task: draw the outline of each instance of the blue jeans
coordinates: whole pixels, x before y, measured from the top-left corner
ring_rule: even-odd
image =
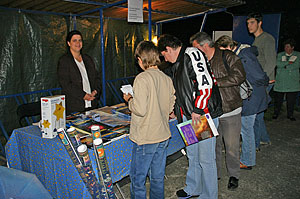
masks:
[[[216,139],[217,138],[213,137],[199,142],[186,147],[188,160],[189,160],[189,165],[186,177],[186,186],[183,190],[190,195],[200,195],[199,198],[204,199],[218,199],[218,191],[217,172],[215,151]],[[217,129],[218,125],[218,118],[213,119]],[[187,121],[185,117],[183,121]]]
[[[260,147],[260,143],[261,141],[266,142],[270,142],[270,139],[268,134],[267,131],[264,120],[264,112],[261,112],[256,115],[254,127],[255,139],[256,148],[258,148]]]
[[[146,199],[146,187],[145,185],[147,176],[149,175],[150,183],[150,199],[164,199],[164,181],[166,160],[167,152],[167,147],[169,142],[169,138],[168,140],[158,143],[152,144],[138,145],[135,143],[133,143],[132,158],[131,162],[130,175],[131,183],[130,187],[131,199]]]
[[[266,142],[270,142],[270,139],[268,134],[267,131],[264,120],[264,112],[261,112],[256,115],[255,123],[254,127],[255,139],[256,148],[260,148],[260,141]],[[274,82],[273,84],[269,84],[267,88],[266,89],[268,93],[269,94],[270,92],[274,85]],[[269,101],[268,99],[269,103],[271,101],[271,97],[268,95]]]
[[[240,157],[240,162],[247,166],[254,166],[256,163],[256,151],[255,147],[256,147],[255,143],[254,126],[256,115],[255,113],[254,115],[244,116],[241,117],[241,122],[242,126],[241,130],[242,142],[242,151]]]

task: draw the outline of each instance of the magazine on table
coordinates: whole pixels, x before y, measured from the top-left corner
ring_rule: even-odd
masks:
[[[125,120],[129,120],[130,122],[131,118],[131,112],[128,107],[129,106],[124,105],[124,106],[117,107],[114,109],[112,109],[112,113],[118,117],[123,119]]]
[[[112,127],[101,122],[96,121],[92,118],[88,117],[81,118],[83,117],[76,117],[74,118],[70,118],[67,122],[67,127],[73,127],[76,129],[80,139],[82,143],[86,144],[88,147],[92,147],[92,143],[93,139],[92,138],[91,127],[96,125],[100,128],[101,136],[104,144],[105,143],[111,141],[125,134],[129,134],[129,126],[127,122],[126,125],[119,125]]]
[[[118,115],[113,113],[113,108],[109,110],[111,113],[104,112],[103,113],[102,108],[99,108],[91,111],[97,113],[99,117],[98,118],[94,118],[94,120],[106,125],[111,126],[109,127],[125,126],[130,124],[130,120],[127,118],[122,117],[118,117]]]
[[[100,130],[103,143],[107,143],[121,138],[124,136],[129,135],[129,126],[117,126],[119,127],[114,127],[109,129],[101,130]],[[85,144],[90,148],[92,148],[93,144],[92,146],[93,139],[92,135],[88,135],[85,133],[85,130],[83,130],[77,127],[75,127],[80,137],[80,141]]]
[[[211,117],[209,113],[205,114],[200,117],[200,122],[198,122],[193,125],[191,120],[178,124],[177,127],[186,145],[187,146],[198,142],[202,140],[206,139],[219,135],[217,130]]]

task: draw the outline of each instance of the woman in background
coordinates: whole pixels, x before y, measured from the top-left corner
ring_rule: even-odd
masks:
[[[100,82],[101,84],[100,76],[98,72],[95,67],[93,59],[89,56],[85,54],[82,54],[82,49],[83,45],[82,34],[78,30],[74,30],[69,32],[66,38],[67,48],[68,46],[68,52],[59,59],[58,66],[58,80],[62,88],[62,92],[66,97],[66,103],[67,115],[74,112],[81,112],[97,108],[98,104],[98,100],[100,96],[101,87]]]
[[[277,119],[280,113],[280,111],[283,101],[284,95],[286,95],[287,105],[287,118],[292,121],[296,121],[293,115],[295,102],[296,102],[297,95],[300,90],[300,77],[299,73],[300,63],[300,52],[294,51],[295,43],[295,39],[287,39],[284,43],[284,51],[279,53],[277,56],[277,64],[276,79],[274,88],[275,94],[275,102],[273,119]]]

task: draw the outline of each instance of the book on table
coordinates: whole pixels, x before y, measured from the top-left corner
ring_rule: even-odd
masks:
[[[104,144],[105,143],[111,141],[126,134],[129,134],[129,125],[120,125],[112,127],[103,123],[95,121],[91,118],[87,117],[86,118],[78,117],[74,118],[67,121],[67,126],[70,127],[74,127],[79,135],[81,142],[86,144],[88,147],[92,147],[92,138],[91,127],[97,125],[95,126],[99,126],[101,135]]]
[[[130,122],[131,118],[131,112],[128,107],[129,106],[123,105],[125,106],[114,107],[116,108],[112,109],[112,113],[118,117],[119,117],[125,120],[129,120]]]
[[[211,138],[218,135],[218,132],[211,117],[209,113],[205,114],[200,117],[200,122],[194,123],[193,125],[192,120],[189,120],[181,123],[177,125],[177,127],[186,145],[187,146],[209,138]]]
[[[115,112],[112,110],[116,108],[108,107],[110,108],[105,107],[97,109],[91,111],[95,113],[100,117],[93,119],[95,120],[102,123],[103,124],[113,127],[121,126],[125,126],[130,124],[130,119],[127,118],[123,116],[121,117],[117,114],[113,113]],[[105,109],[105,111],[102,110]]]

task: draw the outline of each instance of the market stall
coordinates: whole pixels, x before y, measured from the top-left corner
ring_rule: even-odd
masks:
[[[41,131],[39,127],[35,126],[29,126],[23,128],[15,129],[8,142],[6,145],[6,155],[9,167],[35,174],[49,192],[54,198],[89,198],[91,197],[62,143],[58,137],[51,139],[46,139],[41,137]],[[128,175],[130,166],[132,143],[127,136],[125,136],[108,143],[104,145],[105,152],[113,182],[117,182]],[[176,127],[177,121],[175,120],[169,123],[172,136],[168,148],[168,156],[182,149],[185,145]],[[91,159],[93,168],[96,171],[95,155],[93,154],[93,150],[89,149],[89,155]]]
[[[126,20],[128,11],[128,0],[94,1],[74,0],[58,1],[54,0],[46,1],[7,0],[0,3],[1,12],[0,13],[4,20],[1,20],[1,27],[8,27],[1,30],[1,35],[5,36],[3,45],[6,52],[12,52],[4,55],[5,59],[0,63],[3,68],[2,72],[7,80],[3,91],[4,95],[50,88],[57,87],[55,66],[58,58],[64,51],[65,44],[64,37],[66,32],[72,29],[84,29],[84,35],[92,39],[88,41],[88,53],[95,58],[96,63],[102,73],[102,86],[103,90],[102,97],[103,105],[107,104],[106,86],[107,80],[134,75],[138,72],[134,67],[133,51],[139,41],[146,39],[151,40],[156,32],[159,37],[161,24],[173,20],[178,20],[210,13],[225,11],[229,7],[243,4],[243,1],[236,0],[228,1],[222,0],[218,1],[170,0],[153,0],[143,1],[142,10],[149,16],[144,18],[145,24],[134,24],[118,20]],[[35,126],[30,126],[23,128],[15,129],[6,145],[7,160],[10,167],[36,174],[39,179],[54,198],[90,198],[89,194],[61,142],[57,137],[53,139],[43,139],[39,128]],[[129,173],[131,143],[127,135],[104,146],[113,181],[117,182]],[[174,153],[185,146],[176,128],[176,121],[170,121],[170,127],[172,134],[168,150],[168,154]],[[5,107],[0,114],[3,118],[7,118],[3,125],[7,126],[13,124],[14,119],[7,117],[15,109],[15,105],[6,99],[0,102],[0,106]],[[89,150],[94,170],[96,168],[93,151]],[[144,28],[148,23],[148,31]],[[203,27],[205,20],[203,20],[201,27]],[[156,24],[156,30],[152,26]]]
[[[58,87],[56,68],[58,59],[66,50],[65,37],[68,31],[75,29],[80,30],[83,34],[85,45],[84,52],[93,58],[102,78],[102,105],[111,105],[116,103],[106,87],[107,80],[111,80],[131,76],[135,76],[138,72],[137,67],[134,67],[134,49],[141,40],[150,40],[160,35],[162,24],[172,21],[224,11],[230,7],[241,5],[246,2],[238,0],[221,0],[217,1],[205,0],[198,1],[192,0],[142,0],[143,23],[127,22],[129,1],[111,0],[107,1],[99,0],[90,1],[80,0],[67,0],[63,1],[51,0],[32,1],[24,0],[8,0],[0,2],[0,24],[2,28],[0,32],[3,38],[1,42],[3,58],[0,62],[2,67],[1,74],[3,78],[1,90],[2,95],[9,95]],[[11,131],[16,128],[15,117],[10,113],[15,112],[16,106],[11,100],[0,100],[0,117],[7,131]],[[199,22],[199,27],[190,27],[198,29],[203,28],[205,20]]]

